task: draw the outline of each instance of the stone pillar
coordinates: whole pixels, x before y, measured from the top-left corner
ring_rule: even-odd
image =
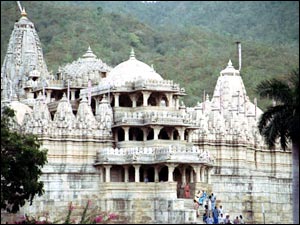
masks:
[[[48,90],[47,88],[46,93],[46,97],[47,95],[46,102],[49,103],[51,102],[51,96],[52,90]]]
[[[196,174],[196,182],[201,182],[200,177],[200,167],[201,166],[198,165],[194,166],[194,167]]]
[[[154,169],[154,182],[159,182],[159,175],[158,166],[155,166]]]
[[[153,127],[154,133],[154,140],[158,140],[158,136],[161,128],[163,127],[161,126],[155,126]]]
[[[124,139],[125,141],[129,141],[129,127],[122,127],[124,130],[124,136],[125,134]]]
[[[135,182],[139,182],[140,173],[139,172],[140,165],[133,165],[133,166],[135,169]]]
[[[113,166],[109,165],[106,165],[104,166],[105,170],[105,181],[106,183],[110,182],[110,168]]]
[[[207,183],[210,184],[211,184],[211,175],[212,167],[208,167],[207,170]]]
[[[132,106],[134,109],[137,105],[137,99],[135,94],[131,95],[130,94],[130,98],[132,102]]]
[[[194,183],[194,178],[193,167],[190,172],[190,183]]]
[[[103,166],[99,167],[100,181],[102,184],[104,182],[104,178],[103,167],[101,167]]]
[[[75,100],[75,90],[71,90],[71,100]]]
[[[114,97],[115,103],[114,102],[115,106],[115,107],[119,107],[119,99],[120,93],[114,93]]]
[[[186,184],[187,183],[186,180],[186,169],[184,166],[182,169],[182,183]]]
[[[191,143],[192,141],[192,131],[190,129],[188,132],[188,142]]]
[[[146,127],[142,127],[144,128],[141,128],[143,132],[143,141],[147,141],[147,137],[149,132],[149,129]]]
[[[166,96],[168,101],[167,105],[168,103],[167,107],[173,107],[174,106],[173,101],[173,93],[167,93]]]
[[[129,166],[128,165],[125,165],[123,166],[124,170],[124,182],[129,182]]]
[[[143,106],[147,106],[148,104],[148,99],[150,95],[150,92],[146,91],[142,91],[143,97]]]
[[[185,132],[184,128],[178,128],[178,130],[181,142],[182,141],[184,141],[184,132]]]
[[[169,164],[167,165],[168,167],[168,182],[173,182],[173,172],[175,168],[175,165],[173,164]]]
[[[205,166],[201,166],[201,175],[200,173],[201,177],[201,182],[205,182],[204,177],[204,175],[206,168]]]

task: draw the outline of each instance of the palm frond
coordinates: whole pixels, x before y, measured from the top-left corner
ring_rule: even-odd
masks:
[[[283,105],[276,105],[278,106],[270,107],[268,108],[266,112],[262,114],[259,120],[258,127],[260,133],[262,134],[262,131],[267,124],[271,122],[276,115],[277,114],[284,114],[287,110],[287,106]]]
[[[289,133],[292,115],[291,111],[289,106],[279,105],[280,106],[271,107],[262,115],[259,121],[259,126],[258,124],[259,131],[264,138],[266,143],[270,148],[274,148],[277,139],[280,138],[280,143],[282,148],[286,150],[288,139],[289,141]]]
[[[269,80],[261,82],[256,88],[256,92],[262,97],[266,97],[270,99],[275,99],[273,100],[278,101],[284,104],[291,104],[293,99],[292,96],[293,96],[290,88],[287,84],[277,79],[271,79],[273,80]]]

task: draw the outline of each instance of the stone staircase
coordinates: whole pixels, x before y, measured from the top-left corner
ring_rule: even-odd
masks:
[[[194,209],[194,203],[192,198],[188,199],[183,199],[184,201],[184,208],[187,209]],[[199,206],[200,208],[200,212],[199,210],[200,214],[199,217],[196,217],[196,221],[195,224],[205,224],[202,219],[202,216],[205,211],[203,207]],[[196,211],[195,209],[195,213],[196,215]]]

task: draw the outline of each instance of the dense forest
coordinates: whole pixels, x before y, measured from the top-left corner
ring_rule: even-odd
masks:
[[[256,86],[260,81],[274,77],[285,77],[291,70],[299,67],[299,2],[162,2],[151,3],[135,2],[101,2],[93,1],[43,2],[25,1],[20,3],[26,8],[29,19],[34,23],[42,44],[44,55],[49,71],[56,72],[59,67],[78,59],[82,56],[90,45],[95,54],[106,63],[113,67],[128,59],[131,47],[135,48],[136,58],[150,65],[153,64],[156,71],[165,79],[172,79],[186,89],[187,95],[184,100],[187,106],[192,106],[201,101],[204,90],[211,95],[214,89],[220,71],[226,67],[230,58],[237,69],[238,61],[236,41],[240,41],[242,45],[242,67],[241,74],[248,94],[252,100],[257,95],[254,91]],[[1,1],[1,65],[3,61],[14,23],[21,17],[16,2]],[[264,109],[270,103],[259,99],[258,104]]]

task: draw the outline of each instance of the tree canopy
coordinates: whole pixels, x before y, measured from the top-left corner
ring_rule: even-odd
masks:
[[[32,204],[33,199],[36,195],[40,196],[44,193],[43,186],[43,182],[37,181],[42,173],[41,169],[47,161],[47,149],[40,149],[41,145],[36,136],[31,134],[25,134],[11,129],[15,113],[12,109],[5,107],[2,112],[1,117],[1,208],[9,212],[15,213],[28,201]]]

